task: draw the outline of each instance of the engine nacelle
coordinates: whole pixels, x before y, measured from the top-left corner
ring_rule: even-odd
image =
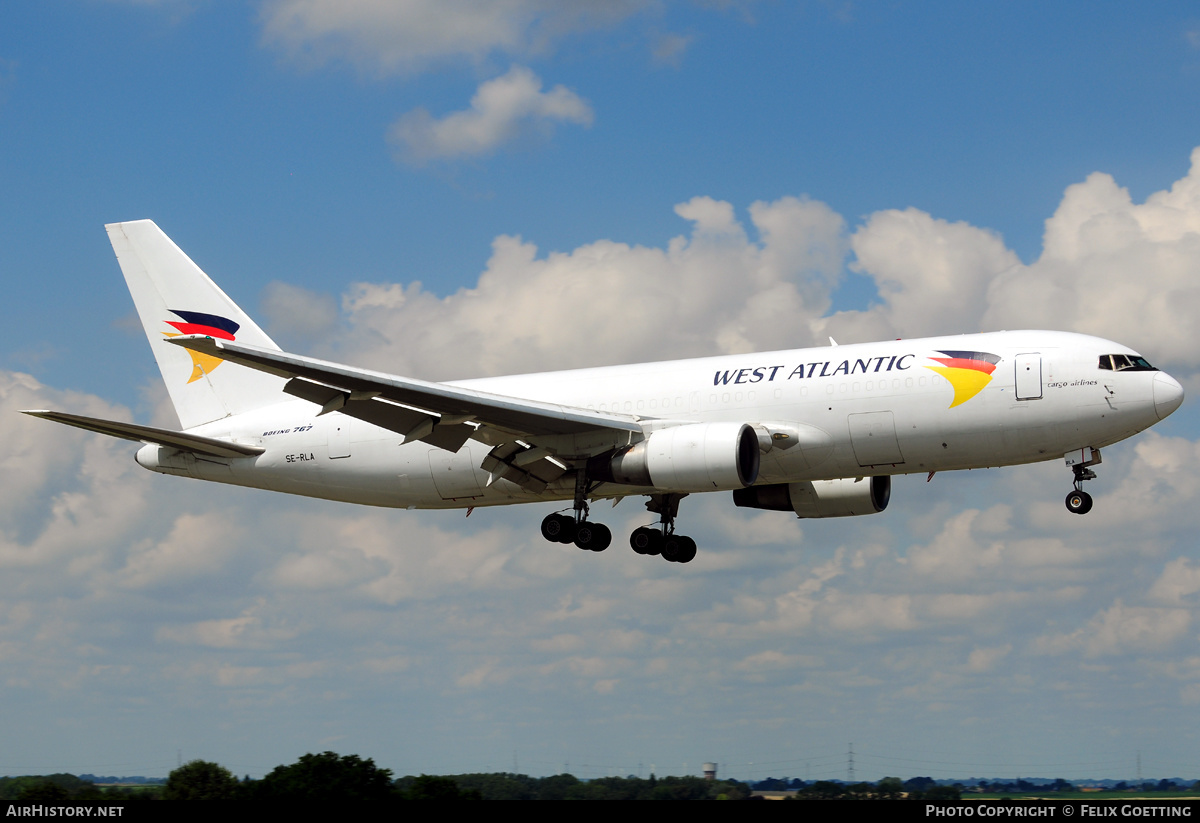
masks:
[[[734,501],[736,506],[782,511],[794,511],[800,518],[818,518],[863,515],[884,512],[890,500],[891,480],[890,476],[850,478],[767,485],[733,490]]]
[[[644,440],[630,447],[589,460],[587,471],[591,479],[637,486],[647,486],[670,492],[698,492],[739,489],[749,486],[757,479],[760,461],[759,439],[753,427],[744,423],[719,422],[703,424],[690,424],[655,430]]]

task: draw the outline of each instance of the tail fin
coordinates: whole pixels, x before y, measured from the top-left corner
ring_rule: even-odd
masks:
[[[184,429],[289,399],[282,393],[283,379],[164,343],[168,338],[184,334],[202,334],[279,351],[279,347],[150,220],[108,224],[107,232],[178,416]]]

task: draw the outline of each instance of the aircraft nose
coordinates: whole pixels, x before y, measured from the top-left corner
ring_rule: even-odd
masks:
[[[1172,413],[1182,404],[1184,397],[1184,392],[1180,383],[1170,376],[1163,372],[1159,372],[1155,376],[1153,383],[1153,396],[1156,412],[1160,420],[1164,419]]]

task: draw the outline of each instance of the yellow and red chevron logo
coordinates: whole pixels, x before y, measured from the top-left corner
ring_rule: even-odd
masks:
[[[162,333],[167,337],[197,334],[232,341],[241,325],[227,318],[207,313],[177,310],[169,310],[178,317],[179,321],[164,321],[178,331]],[[212,356],[188,350],[193,364],[193,370],[187,382],[191,383],[210,373],[224,361]]]
[[[938,352],[946,357],[931,357],[930,359],[943,365],[925,367],[940,374],[951,384],[954,390],[954,396],[949,408],[953,408],[964,403],[979,394],[991,381],[993,373],[1001,358],[996,355],[984,352],[943,350]]]

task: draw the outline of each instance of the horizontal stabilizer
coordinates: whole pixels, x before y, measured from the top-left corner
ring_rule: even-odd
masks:
[[[255,446],[248,446],[227,441],[159,428],[99,419],[59,412],[43,410],[24,410],[25,414],[61,423],[94,432],[129,440],[155,444],[195,453],[225,458],[252,456],[263,453],[265,449]]]
[[[641,423],[631,415],[616,414],[494,394],[460,386],[419,380],[360,369],[301,356],[198,335],[180,336],[168,340],[174,345],[281,377],[299,377],[364,397],[379,397],[416,409],[434,413],[442,420],[469,420],[510,432],[532,435],[574,434],[600,429],[642,433]]]

